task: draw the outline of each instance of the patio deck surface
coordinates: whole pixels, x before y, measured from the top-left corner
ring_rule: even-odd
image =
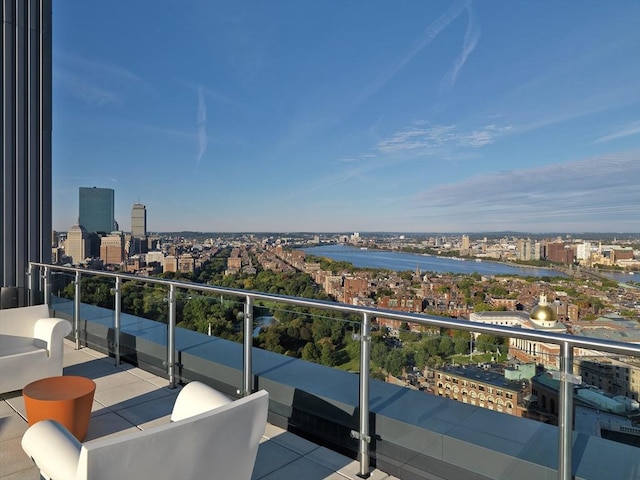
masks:
[[[65,340],[64,375],[79,375],[93,379],[97,384],[86,441],[104,437],[110,437],[137,430],[142,430],[168,421],[179,388],[169,389],[167,380],[128,364],[114,365],[114,359],[87,348],[76,350],[71,342]],[[358,479],[359,465],[355,460],[313,443],[275,426],[268,424],[259,448],[252,480],[281,480],[305,478],[305,480],[333,480]],[[0,480],[36,480],[40,478],[38,470],[22,449],[20,441],[28,426],[26,422],[23,395],[19,391],[0,395]],[[378,470],[373,470],[369,478],[376,480],[395,480],[392,476]]]

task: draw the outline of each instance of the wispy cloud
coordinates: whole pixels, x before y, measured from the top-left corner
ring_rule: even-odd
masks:
[[[532,121],[521,123],[517,128],[518,133],[530,131],[539,129],[585,117],[609,111],[629,104],[630,100],[626,99],[618,101],[614,100],[608,101],[608,99],[596,99],[590,98],[588,104],[574,105],[555,105],[555,109],[538,115]]]
[[[492,143],[499,137],[511,133],[512,127],[508,126],[487,125],[481,128],[465,131],[460,130],[454,125],[430,125],[426,122],[420,121],[408,127],[377,143],[371,151],[355,155],[341,157],[336,160],[343,168],[329,177],[315,179],[313,184],[300,191],[296,191],[292,195],[307,193],[328,188],[349,181],[365,181],[374,172],[405,160],[407,156],[402,154],[411,153],[409,157],[435,155],[441,160],[454,160],[477,158],[474,152],[469,153],[469,149],[476,149]]]
[[[467,31],[466,29],[462,50],[454,62],[450,70],[444,77],[440,87],[441,90],[451,89],[454,85],[457,79],[459,73],[469,57],[476,47],[480,37],[480,29],[475,17],[471,4],[469,3],[466,8],[468,15],[468,20]]]
[[[100,62],[61,52],[56,52],[54,74],[54,87],[93,106],[101,107],[106,106],[121,106],[125,101],[130,90],[151,89],[150,85],[138,75],[122,66],[106,62]]]
[[[379,142],[376,147],[379,152],[389,154],[405,151],[417,150],[426,153],[447,147],[454,148],[478,148],[492,143],[499,137],[509,133],[513,130],[512,126],[487,125],[470,131],[461,131],[454,125],[424,125],[420,123],[396,133],[389,138]]]
[[[345,115],[372,96],[382,88],[406,65],[438,36],[451,22],[457,18],[467,5],[468,1],[461,2],[459,1],[451,5],[447,11],[430,24],[426,28],[409,49],[392,63],[372,81],[367,85],[349,106]]]
[[[346,171],[336,173],[327,178],[327,177],[320,179],[311,185],[305,186],[304,190],[295,190],[290,193],[291,198],[299,196],[307,196],[311,193],[332,187],[349,181],[359,176],[361,172],[360,168],[355,167],[349,169]]]
[[[206,105],[202,87],[198,87],[198,94],[197,121],[196,123],[197,127],[197,132],[196,136],[198,145],[197,160],[198,166],[206,150],[208,142],[208,138],[206,129],[207,115]]]
[[[476,176],[461,182],[435,186],[419,193],[414,199],[415,213],[421,218],[440,222],[447,221],[458,230],[478,231],[484,225],[491,225],[493,229],[520,229],[531,231],[567,230],[567,225],[580,226],[585,230],[600,231],[611,231],[619,229],[612,226],[627,225],[626,231],[638,231],[640,215],[640,191],[638,187],[640,151],[626,152],[599,156],[561,164],[552,164],[535,168],[491,173]]]
[[[616,131],[604,136],[598,138],[592,143],[601,143],[606,142],[620,138],[635,135],[640,133],[640,122],[635,122],[621,127]]]
[[[54,78],[54,88],[61,90],[70,95],[90,105],[97,107],[101,107],[110,105],[115,106],[121,106],[124,102],[124,96],[119,92],[110,88],[99,86],[87,78],[62,69],[57,69]]]

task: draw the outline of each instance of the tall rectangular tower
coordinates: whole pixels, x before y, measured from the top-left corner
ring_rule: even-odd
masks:
[[[0,36],[0,49],[2,56],[2,66],[0,74],[0,156],[2,160],[0,202],[0,308],[27,304],[29,261],[50,263],[52,251],[51,246],[52,217],[51,194],[51,133],[52,129],[51,102],[51,83],[52,9],[51,0],[2,0],[2,16]],[[37,281],[35,274],[30,280]]]
[[[91,187],[79,187],[79,224],[83,226],[89,233],[100,232],[111,233],[114,229],[115,222],[114,215],[114,189]]]
[[[132,207],[131,212],[131,236],[141,238],[146,237],[147,233],[146,222],[146,209],[145,205],[139,203],[135,203]]]

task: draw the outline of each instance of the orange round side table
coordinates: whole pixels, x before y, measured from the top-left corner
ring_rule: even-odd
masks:
[[[96,385],[91,379],[78,376],[58,376],[41,379],[31,383],[24,387],[23,391],[26,413],[29,425],[32,425],[41,420],[50,419],[58,421],[68,429],[79,441],[83,441],[87,432]]]

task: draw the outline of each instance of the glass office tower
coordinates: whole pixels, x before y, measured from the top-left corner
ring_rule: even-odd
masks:
[[[111,233],[114,229],[114,189],[91,187],[79,187],[79,222],[89,233],[98,232]]]
[[[51,41],[52,9],[51,0],[2,0],[2,27],[0,42],[0,49],[2,53],[2,67],[0,87],[1,133],[0,154],[2,158],[0,208],[2,215],[0,227],[0,308],[26,305],[29,278],[27,274],[29,261],[49,263],[51,259],[52,212],[51,197],[51,135],[52,127],[51,104]]]

